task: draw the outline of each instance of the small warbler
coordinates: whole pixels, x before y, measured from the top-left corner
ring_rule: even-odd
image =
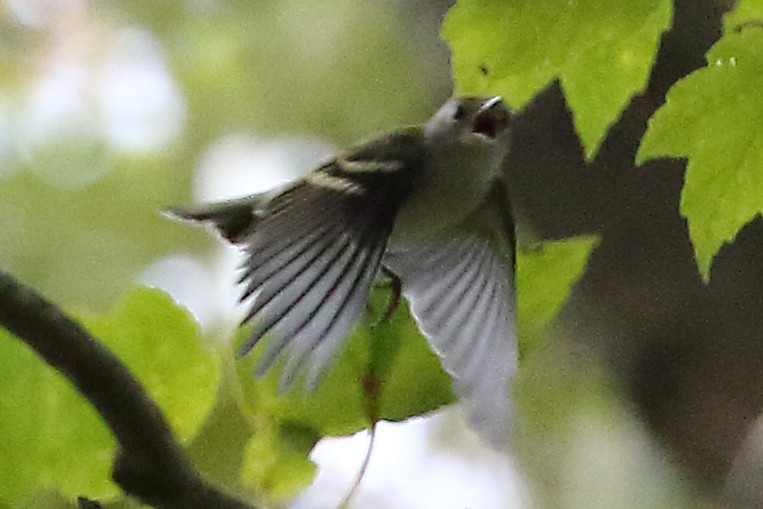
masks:
[[[364,312],[371,287],[382,269],[408,301],[413,317],[454,382],[454,388],[475,427],[493,444],[506,443],[511,415],[508,384],[518,362],[514,325],[514,230],[501,169],[508,151],[512,117],[501,99],[468,96],[449,99],[423,126],[399,130],[357,145],[299,179],[271,191],[219,203],[167,210],[174,218],[212,224],[224,239],[243,248],[246,257],[240,281],[244,286],[241,302],[252,301],[244,321],[255,323],[252,334],[238,352],[245,356],[262,337],[269,338],[256,372],[261,375],[285,351],[285,365],[280,379],[282,387],[288,387],[299,373],[306,371],[308,387],[314,386],[336,356],[340,345]]]

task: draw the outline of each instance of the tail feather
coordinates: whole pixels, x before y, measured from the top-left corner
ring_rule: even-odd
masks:
[[[162,211],[166,216],[185,221],[211,224],[222,237],[233,244],[244,243],[261,218],[256,214],[255,203],[251,200],[237,200],[234,201],[203,205],[183,207],[172,207]]]

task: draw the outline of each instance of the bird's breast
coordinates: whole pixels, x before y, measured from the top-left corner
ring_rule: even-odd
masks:
[[[388,251],[404,251],[408,245],[424,241],[439,234],[444,230],[460,225],[485,199],[498,173],[500,165],[486,157],[462,149],[457,151],[439,150],[437,154],[428,158],[428,162],[409,198],[400,207],[388,245]]]

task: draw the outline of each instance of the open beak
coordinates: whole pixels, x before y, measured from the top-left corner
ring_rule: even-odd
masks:
[[[508,128],[510,118],[510,114],[506,106],[499,95],[485,101],[480,108],[474,118],[473,132],[492,139],[495,138]]]

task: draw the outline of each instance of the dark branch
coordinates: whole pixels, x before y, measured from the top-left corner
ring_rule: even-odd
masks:
[[[175,440],[162,413],[127,369],[114,355],[60,309],[32,289],[21,284],[8,274],[0,269],[0,324],[31,347],[49,364],[68,378],[96,409],[113,433],[119,445],[113,468],[113,478],[127,493],[149,504],[165,509],[223,508],[242,509],[252,507],[215,490],[201,478]]]

